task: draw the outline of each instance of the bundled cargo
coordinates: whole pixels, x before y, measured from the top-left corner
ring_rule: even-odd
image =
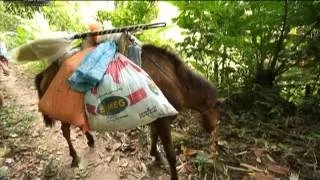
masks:
[[[71,57],[64,62],[42,98],[39,103],[39,110],[50,117],[64,122],[70,123],[80,128],[84,131],[88,131],[89,128],[88,125],[84,108],[84,94],[76,91],[72,90],[68,83],[68,79],[71,75],[76,69],[85,55],[90,52],[94,48],[88,48],[81,51]]]
[[[65,61],[44,95],[40,101],[39,106],[40,111],[52,118],[78,126],[84,131],[92,130],[97,131],[114,131],[128,129],[147,124],[159,118],[174,115],[178,113],[172,105],[168,101],[161,91],[146,72],[122,54],[116,52],[116,44],[112,41],[108,41],[98,45],[95,49],[89,48],[81,51]],[[134,56],[140,57],[139,51]],[[142,63],[138,61],[139,66]]]
[[[110,62],[106,71],[104,77],[98,86],[91,89],[91,91],[87,92],[85,96],[85,107],[90,129],[97,131],[114,131],[132,128],[149,123],[159,118],[178,114],[175,109],[168,101],[161,91],[145,71],[144,71],[124,56],[119,53],[117,53],[114,59]]]

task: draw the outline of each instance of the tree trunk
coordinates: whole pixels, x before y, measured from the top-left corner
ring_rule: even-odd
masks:
[[[214,62],[214,77],[217,84],[218,82],[218,87],[220,85],[219,82],[219,72],[218,63],[216,59]]]
[[[309,84],[305,85],[305,98],[308,98],[312,96],[312,91],[311,86],[312,85]]]
[[[257,72],[256,75],[255,79],[255,83],[260,85],[265,88],[273,88],[274,86],[275,77],[276,77],[275,73],[270,69],[264,69],[263,67],[259,67]]]
[[[226,46],[224,46],[223,52],[222,63],[222,67],[220,75],[221,73],[221,84],[224,84],[225,82],[225,77],[227,76],[226,72],[227,73],[225,70],[225,65],[227,57],[226,48]]]

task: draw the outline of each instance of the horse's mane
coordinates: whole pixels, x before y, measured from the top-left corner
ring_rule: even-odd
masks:
[[[193,72],[180,58],[176,54],[171,52],[165,48],[156,47],[156,46],[148,44],[149,45],[143,45],[142,50],[142,52],[146,52],[151,54],[149,55],[154,55],[156,54],[164,56],[174,65],[176,73],[180,81],[185,83],[185,85],[189,86],[186,88],[195,89],[203,89],[209,92],[211,96],[216,96],[217,94],[217,90],[213,85],[213,84],[206,79],[201,76],[197,73]]]

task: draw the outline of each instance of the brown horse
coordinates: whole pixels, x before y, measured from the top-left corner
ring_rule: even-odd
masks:
[[[188,108],[196,110],[201,113],[201,123],[203,127],[208,133],[212,133],[214,139],[215,139],[220,111],[220,107],[221,102],[217,97],[217,90],[210,82],[195,73],[174,54],[162,48],[156,47],[152,45],[144,45],[142,48],[142,68],[147,72],[162,91],[169,101],[178,111],[184,108]],[[150,154],[155,157],[156,161],[161,161],[161,157],[157,149],[156,145],[159,137],[161,139],[170,167],[171,179],[175,180],[178,179],[176,168],[176,158],[174,149],[172,144],[171,131],[170,125],[172,121],[177,116],[171,116],[159,119],[158,119],[151,123],[151,149]],[[59,71],[59,66],[57,62],[55,62],[42,72],[36,76],[36,86],[40,98],[42,97],[55,75]],[[74,166],[78,164],[79,159],[70,139],[70,124],[62,123],[61,130],[62,128],[63,135],[68,142],[70,153],[73,159],[72,164]],[[92,147],[94,146],[94,141],[92,135],[87,131],[86,136],[88,140],[88,145]],[[47,126],[52,126],[54,121],[44,114],[44,120]]]

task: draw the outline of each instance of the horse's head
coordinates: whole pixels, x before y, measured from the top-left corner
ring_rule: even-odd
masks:
[[[223,99],[218,98],[213,100],[207,99],[205,103],[207,105],[207,109],[200,111],[201,115],[201,120],[200,120],[203,127],[209,134],[217,128],[220,116],[220,112],[222,111],[221,106],[223,102]]]

